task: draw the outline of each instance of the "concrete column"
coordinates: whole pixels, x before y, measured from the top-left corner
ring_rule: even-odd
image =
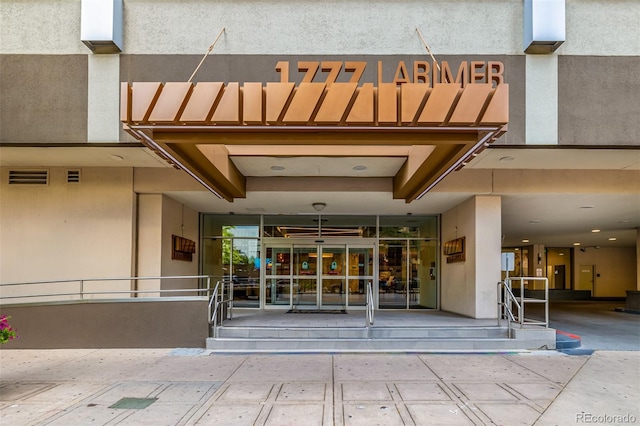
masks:
[[[636,290],[640,291],[640,228],[636,228],[636,261],[636,269],[637,273],[636,280]]]
[[[139,194],[138,199],[138,218],[137,222],[138,226],[137,241],[137,276],[156,277],[162,275],[162,194]],[[142,280],[138,282],[138,289],[143,290],[157,290],[161,288],[160,280]],[[157,297],[160,293],[142,293],[138,297]]]
[[[501,277],[500,264],[501,242],[501,198],[497,196],[475,195],[442,215],[442,241],[446,242],[457,238],[465,237],[465,262],[447,263],[445,255],[442,259],[441,309],[475,318],[497,318],[497,283]]]
[[[558,144],[558,57],[554,55],[526,55],[526,130],[526,144]]]
[[[120,98],[120,78],[119,74],[120,62],[120,56],[116,54],[97,55],[91,54],[88,57],[88,83],[87,116],[87,142],[118,142],[120,138],[120,122],[119,118]]]

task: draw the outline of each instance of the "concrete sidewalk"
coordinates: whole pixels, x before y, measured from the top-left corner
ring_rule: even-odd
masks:
[[[88,350],[0,350],[0,424],[13,425],[236,425],[516,425],[565,425],[589,423],[588,416],[602,416],[600,424],[640,423],[640,352],[597,352],[590,356],[570,356],[551,351],[508,354],[360,354],[217,355],[201,350]]]

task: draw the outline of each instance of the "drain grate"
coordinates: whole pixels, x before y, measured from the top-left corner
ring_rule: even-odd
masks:
[[[130,398],[126,397],[121,399],[117,402],[108,408],[121,409],[144,409],[148,407],[155,402],[159,398]]]

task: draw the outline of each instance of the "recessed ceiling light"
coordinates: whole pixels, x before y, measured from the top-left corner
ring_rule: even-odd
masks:
[[[532,224],[536,224],[540,223],[540,220],[530,220],[529,223]]]
[[[504,162],[506,162],[514,160],[514,157],[510,156],[504,156],[499,159],[499,161]]]
[[[528,243],[529,241],[529,239],[523,239],[522,242],[524,243]]]
[[[123,157],[119,155],[113,154],[109,156],[111,157],[110,158],[116,161],[122,161],[123,159]]]
[[[586,206],[581,206],[580,209],[592,209],[595,207],[592,205],[584,205]]]
[[[579,242],[574,242],[573,245],[575,246],[579,246],[582,244]]]
[[[600,231],[600,229],[592,229],[591,232],[594,233],[599,233]]]
[[[611,241],[615,241],[618,239],[615,237],[611,237],[607,240]]]
[[[281,166],[273,165],[275,166],[271,166],[270,169],[274,171],[281,171],[285,169],[285,167]]]
[[[630,221],[628,220],[622,220],[618,222],[621,223],[625,223],[623,224],[630,223]]]
[[[519,251],[519,248],[516,248],[513,250],[518,251]]]
[[[366,170],[367,168],[367,166],[361,165],[357,165],[353,167],[354,172],[355,171],[359,171]]]
[[[559,256],[564,256],[564,253],[559,253],[558,252]]]

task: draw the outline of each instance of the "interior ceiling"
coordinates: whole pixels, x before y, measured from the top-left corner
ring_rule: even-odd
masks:
[[[576,241],[588,250],[609,246],[636,246],[636,228],[640,227],[640,191],[635,194],[502,194],[502,208],[503,246],[520,246],[537,243],[552,247],[572,247]],[[446,211],[475,194],[462,192],[450,193],[433,191],[410,203],[392,197],[388,191],[280,191],[275,187],[267,191],[247,191],[246,198],[236,198],[233,203],[219,199],[206,190],[165,192],[169,196],[200,212],[248,214],[253,213],[294,214],[318,214],[311,205],[314,201],[328,204],[322,214],[437,214]],[[384,156],[374,148],[364,156],[346,151],[341,153],[346,157],[316,156],[297,156],[296,147],[260,151],[261,156],[246,154],[258,152],[252,146],[237,146],[229,150],[230,159],[245,176],[260,178],[284,176],[326,176],[345,177],[352,176],[385,177],[392,176],[406,159],[408,147],[396,147]],[[485,150],[465,167],[475,169],[569,169],[640,170],[640,151],[624,149],[516,149],[496,146]],[[169,167],[166,163],[146,148],[117,146],[76,148],[72,147],[6,147],[0,147],[0,165],[6,167]],[[366,166],[364,170],[353,170],[357,166]],[[272,170],[272,166],[285,167],[281,169]],[[523,243],[522,239],[529,239],[530,243]],[[592,229],[601,229],[597,234]]]

